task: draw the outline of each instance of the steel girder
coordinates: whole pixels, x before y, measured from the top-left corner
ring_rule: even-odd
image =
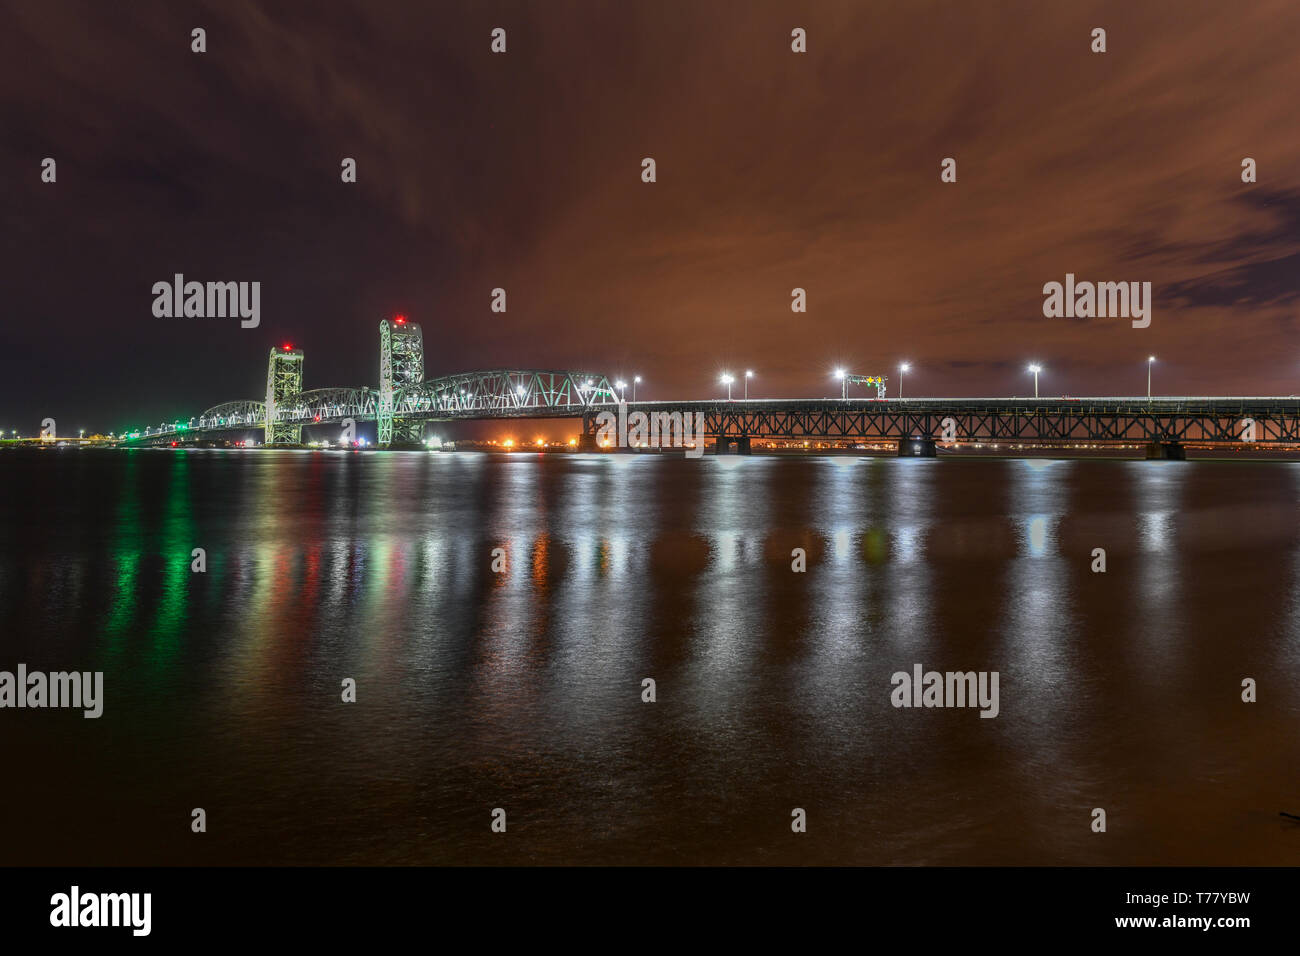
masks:
[[[207,410],[195,420],[195,430],[223,430],[262,426],[266,419],[265,403],[259,401],[245,400],[224,403]]]
[[[282,420],[306,424],[340,421],[347,418],[358,420],[370,419],[376,416],[377,395],[374,390],[364,387],[335,387],[309,390],[287,398],[281,405],[279,414]]]
[[[193,433],[203,431],[218,431],[264,427],[266,416],[264,402],[247,400],[223,403],[207,410],[200,415],[187,420],[160,424],[156,429],[152,426],[123,436],[125,440],[142,444],[188,436]]]
[[[617,397],[607,378],[597,373],[541,370],[501,370],[458,374],[415,384],[395,393],[391,436],[403,441],[403,428],[409,428],[409,440],[417,439],[425,421],[436,420],[536,417],[577,417],[596,407],[614,407]],[[273,429],[277,435],[291,434],[293,442],[300,440],[300,426],[324,422],[380,420],[379,391],[364,386],[323,388],[276,396],[273,408],[275,418]],[[188,432],[215,431],[267,426],[267,403],[243,399],[215,406],[189,422]],[[149,439],[173,436],[178,432],[169,425],[148,432]],[[278,374],[273,368],[267,377]]]
[[[1105,444],[1124,444],[1158,442],[1300,444],[1300,398],[1186,398],[1157,400],[1104,398],[1100,399],[1019,400],[1015,399],[887,400],[833,400],[658,402],[628,404],[629,412],[703,414],[706,436],[834,440],[893,440],[924,437],[943,441],[948,434],[957,442],[1083,442]],[[594,416],[584,416],[584,432],[594,434],[597,426]]]
[[[599,373],[552,370],[491,370],[444,376],[401,390],[395,398],[395,415],[431,420],[466,418],[552,417],[558,415],[577,417],[595,405],[615,405],[617,397],[607,378]]]

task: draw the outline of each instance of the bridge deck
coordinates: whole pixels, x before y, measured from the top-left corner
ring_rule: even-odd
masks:
[[[1293,396],[1170,396],[1148,399],[1144,396],[1057,396],[1034,398],[938,398],[771,399],[641,402],[627,405],[625,417],[634,428],[636,412],[654,419],[692,415],[693,431],[707,436],[771,438],[797,440],[849,440],[886,441],[923,437],[946,442],[1050,442],[1116,444],[1171,442],[1230,444],[1245,442],[1272,445],[1300,443],[1300,398]],[[596,435],[602,424],[601,409],[584,416],[584,432]]]
[[[1046,396],[1042,397],[750,399],[634,402],[622,405],[624,418],[698,415],[702,433],[709,436],[744,436],[794,439],[875,440],[924,437],[947,441],[1058,441],[1112,444],[1146,442],[1258,443],[1268,445],[1300,443],[1300,396]],[[568,394],[559,402],[555,393],[504,400],[501,393],[483,401],[427,407],[414,403],[395,408],[394,416],[413,422],[581,418],[584,434],[595,434],[604,414],[618,420],[620,405],[608,399],[583,402]],[[280,420],[305,425],[373,421],[378,414],[372,391],[361,389],[316,390],[303,396],[312,402],[288,403],[277,413]],[[159,441],[261,427],[265,413],[259,403],[228,403],[195,420],[142,434],[137,441]]]

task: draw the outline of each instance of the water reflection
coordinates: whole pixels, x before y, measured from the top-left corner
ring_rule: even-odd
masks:
[[[1141,557],[1134,565],[1140,604],[1135,612],[1142,620],[1143,650],[1163,655],[1173,651],[1168,642],[1178,640],[1177,629],[1168,625],[1180,617],[1185,597],[1183,586],[1185,567],[1179,537],[1177,517],[1182,509],[1189,463],[1168,463],[1170,467],[1156,468],[1154,463],[1127,464],[1133,487]]]
[[[978,669],[1002,670],[1003,710],[1022,719],[1023,725],[1034,729],[1014,742],[1026,762],[1044,774],[1064,760],[1060,745],[1068,738],[1067,729],[1078,717],[1079,693],[1073,579],[1088,555],[1062,553],[1057,529],[1064,518],[1078,507],[1071,497],[1078,469],[1090,463],[1064,461],[1027,461],[1010,463],[1006,507],[1017,537],[1018,553],[1008,561],[998,644],[992,660]]]
[[[100,730],[117,742],[70,771],[55,760],[34,768],[32,789],[6,793],[0,810],[32,821],[34,834],[72,826],[67,862],[146,862],[198,851],[196,862],[1112,862],[1143,853],[1147,862],[1179,862],[1179,837],[1160,815],[1175,785],[1194,790],[1206,820],[1233,813],[1300,758],[1291,725],[1300,713],[1300,539],[1294,521],[1300,466],[1198,463],[985,461],[620,455],[137,452],[96,456],[15,455],[8,470],[0,596],[7,620],[0,646],[8,660],[94,662],[107,670],[111,699]],[[892,708],[889,674],[912,667],[1002,672],[1001,716]],[[227,809],[230,841],[183,851],[159,824],[158,803],[183,805],[199,790]],[[1101,793],[1120,794],[1146,829],[1105,845],[1064,836],[1060,815]],[[1276,840],[1238,826],[1229,840],[1200,842],[1198,862],[1279,862]],[[1204,702],[1235,699],[1240,674],[1268,670],[1270,705],[1249,717]],[[527,841],[483,848],[481,808],[509,803]],[[67,796],[90,787],[126,826],[82,831]],[[814,802],[820,824],[794,856],[782,838],[790,806]],[[66,724],[26,720],[19,743],[33,753],[60,753]],[[358,704],[341,703],[343,678],[357,680]],[[206,549],[207,573],[190,571],[192,548]],[[1096,547],[1107,549],[1107,572],[1091,571]],[[644,678],[657,681],[657,702],[642,702]],[[1212,767],[1221,790],[1213,792],[1198,768]]]

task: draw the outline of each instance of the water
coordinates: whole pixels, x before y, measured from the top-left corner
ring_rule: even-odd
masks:
[[[98,721],[67,711],[0,710],[0,812],[7,823],[0,864],[424,863],[1295,864],[1300,844],[1278,810],[1300,813],[1300,535],[1295,522],[1300,466],[1285,463],[778,458],[182,451],[84,452],[0,452],[0,668],[103,670],[107,704]],[[973,709],[894,709],[890,676],[919,662],[927,669],[999,671],[1000,716],[982,720]],[[1242,678],[1258,680],[1258,703],[1240,702]],[[193,807],[207,810],[208,833],[189,832]],[[1092,808],[1107,809],[1108,833],[1090,832]],[[206,548],[207,573],[191,573],[191,549]],[[489,831],[495,807],[507,810],[507,835]],[[790,832],[794,807],[807,810],[808,833]],[[806,549],[808,572],[791,572],[792,548]],[[356,679],[358,702],[341,703],[341,681]],[[1107,573],[1091,572],[1093,548],[1106,549]],[[657,703],[641,702],[644,677],[657,681]],[[496,547],[506,549],[506,572],[491,571]]]

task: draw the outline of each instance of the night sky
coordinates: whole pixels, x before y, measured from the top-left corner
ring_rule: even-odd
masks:
[[[0,206],[3,212],[4,319],[0,324],[0,426],[33,434],[48,414],[65,434],[188,417],[224,400],[264,397],[267,348],[286,340],[306,350],[305,387],[377,383],[378,320],[402,311],[424,326],[428,375],[504,366],[581,368],[646,379],[639,398],[716,397],[719,370],[755,369],[754,397],[837,395],[832,368],[891,375],[907,359],[906,395],[1032,395],[1026,362],[1042,361],[1044,394],[1142,394],[1152,352],[1157,394],[1286,394],[1300,392],[1300,358],[1292,347],[1300,262],[1300,3],[1277,2],[830,2],[559,2],[79,3],[45,0],[0,9]],[[1126,319],[1045,319],[1042,286],[1073,271],[1080,279],[1153,282],[1156,303],[1150,329],[1134,330]],[[236,319],[154,318],[151,285],[179,271],[189,279],[262,282],[262,326],[245,331]],[[790,312],[792,287],[808,290],[808,314]],[[940,183],[942,158],[957,159],[958,183]],[[508,53],[490,53],[490,31],[506,28]],[[790,52],[792,28],[807,29],[808,53]],[[342,158],[357,159],[358,183],[340,182]],[[507,289],[508,313],[490,312],[490,291]],[[1091,53],[1091,29],[1106,28],[1108,53]],[[207,53],[190,52],[192,28],[207,29]],[[41,160],[57,159],[57,184],[41,183]],[[1241,182],[1242,158],[1258,161],[1258,183]],[[658,182],[640,181],[645,156],[656,158]]]

